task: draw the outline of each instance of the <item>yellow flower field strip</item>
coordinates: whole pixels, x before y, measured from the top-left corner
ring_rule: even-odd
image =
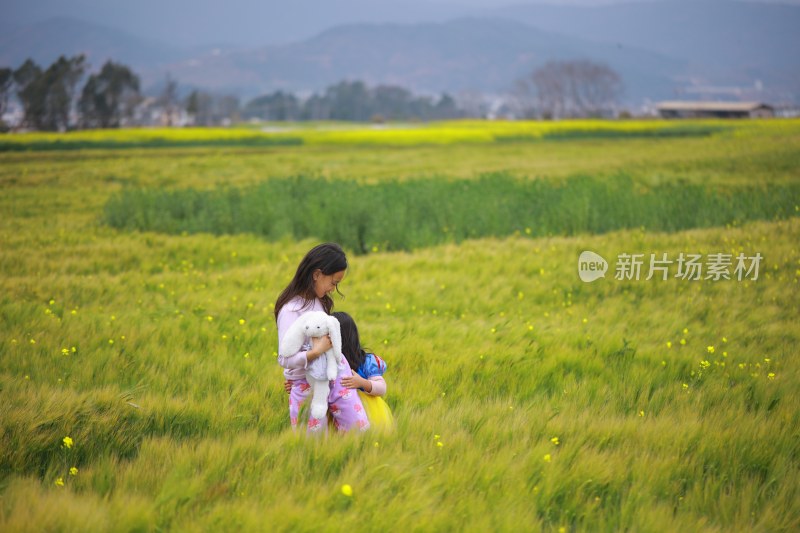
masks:
[[[744,121],[699,120],[691,121],[634,120],[630,121],[572,120],[555,122],[547,121],[495,121],[466,120],[418,124],[316,124],[312,125],[288,124],[256,130],[251,127],[225,128],[136,128],[113,130],[88,130],[64,133],[38,132],[11,134],[0,137],[0,147],[8,147],[47,149],[48,145],[55,147],[111,147],[196,144],[278,144],[287,143],[319,145],[429,145],[488,143],[505,140],[536,140],[549,137],[646,135],[708,133],[723,130],[732,130],[734,135],[743,137],[773,133],[786,134],[800,131],[800,120]]]

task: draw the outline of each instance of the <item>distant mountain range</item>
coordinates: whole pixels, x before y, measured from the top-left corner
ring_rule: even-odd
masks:
[[[210,86],[223,90],[235,81],[242,83],[237,88],[244,91],[254,86],[261,92],[283,89],[294,91],[323,87],[343,79],[362,80],[372,85],[382,83],[401,85],[419,92],[462,91],[500,92],[509,90],[515,81],[549,60],[589,57],[613,65],[621,74],[636,97],[669,89],[671,74],[681,70],[682,62],[662,55],[630,47],[594,43],[539,30],[521,23],[499,19],[460,19],[444,23],[402,25],[390,24],[348,25],[334,28],[306,41],[290,45],[209,55],[172,65],[173,76],[187,83]],[[209,73],[225,73],[215,79]]]
[[[722,2],[718,0],[689,0],[613,4],[600,7],[537,5],[522,5],[503,8],[492,11],[495,16],[504,16],[548,31],[598,42],[612,43],[646,49],[686,61],[691,76],[711,76],[723,83],[752,83],[754,78],[800,82],[800,6],[793,5],[737,2]]]
[[[310,38],[287,45],[252,48],[238,48],[210,43],[204,47],[188,48],[156,42],[79,20],[60,18],[4,30],[0,42],[0,64],[16,67],[30,56],[44,66],[61,54],[86,53],[95,69],[109,58],[129,65],[143,77],[144,87],[158,85],[168,73],[182,85],[234,93],[246,98],[280,89],[301,92],[315,91],[343,79],[359,79],[371,84],[390,83],[421,92],[508,92],[516,80],[550,60],[591,59],[608,64],[620,73],[626,85],[625,98],[631,103],[690,95],[791,101],[800,102],[800,7],[796,6],[711,0],[671,1],[608,5],[602,7],[523,5],[485,11],[479,16],[439,22],[392,24],[369,23],[338,25]]]

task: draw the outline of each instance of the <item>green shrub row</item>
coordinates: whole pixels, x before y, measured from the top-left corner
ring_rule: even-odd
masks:
[[[129,141],[108,139],[90,140],[74,140],[64,139],[23,142],[17,142],[13,139],[9,140],[0,140],[0,152],[43,151],[55,150],[60,151],[95,149],[118,149],[203,147],[252,147],[285,146],[298,146],[303,144],[303,139],[298,137],[264,137],[256,137],[225,139],[182,139],[156,138],[148,140],[133,140]]]
[[[563,180],[522,180],[501,173],[487,174],[473,180],[449,180],[441,177],[408,181],[390,180],[375,184],[301,176],[283,179],[272,179],[252,187],[205,190],[125,189],[108,199],[104,213],[105,222],[114,228],[177,234],[185,232],[221,234],[252,233],[274,240],[286,237],[333,240],[358,253],[380,250],[407,250],[466,239],[508,235],[518,232],[533,236],[602,233],[620,229],[644,227],[649,230],[671,232],[694,228],[718,226],[752,220],[793,217],[800,199],[800,185],[747,186],[715,188],[697,184],[670,183],[646,188],[625,174],[603,179],[579,175]]]
[[[635,139],[706,137],[728,130],[725,126],[710,126],[689,124],[676,126],[644,129],[629,129],[594,128],[580,129],[576,128],[548,131],[540,135],[531,133],[503,134],[494,135],[494,142],[499,143],[510,143],[552,141],[585,140],[592,139],[610,140]]]

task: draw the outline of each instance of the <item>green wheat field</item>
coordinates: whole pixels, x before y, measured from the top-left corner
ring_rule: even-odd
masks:
[[[800,120],[704,122],[459,122],[376,126],[320,124],[285,129],[145,130],[0,136],[0,530],[5,531],[554,531],[797,531],[800,527]],[[316,439],[290,430],[272,305],[308,248],[327,239],[343,243],[351,263],[334,306],[355,316],[365,345],[387,360],[387,397],[398,423],[393,433],[332,434]],[[728,277],[683,278],[678,272],[680,255],[732,257]],[[578,276],[578,256],[588,249],[609,261],[606,276],[588,284]],[[644,254],[640,279],[616,279],[620,256]],[[648,277],[650,254],[672,260],[668,275]],[[757,272],[734,271],[739,255],[762,258]]]

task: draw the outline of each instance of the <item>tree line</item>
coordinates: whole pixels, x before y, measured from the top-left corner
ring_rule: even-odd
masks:
[[[145,99],[142,93],[140,79],[129,67],[109,60],[96,72],[84,78],[89,67],[83,54],[72,57],[61,56],[45,70],[29,58],[18,69],[0,68],[0,131],[11,127],[2,122],[12,96],[16,97],[22,112],[16,128],[55,131],[63,131],[76,128],[115,128],[119,126],[156,123],[166,126],[193,125],[204,126],[223,125],[240,120],[289,121],[319,120],[366,121],[401,120],[438,120],[484,115],[483,106],[476,107],[466,100],[460,104],[446,92],[437,97],[416,95],[402,87],[389,85],[367,86],[363,81],[342,81],[304,98],[292,93],[279,90],[255,98],[242,105],[238,97],[193,90],[181,98],[177,83],[168,76],[158,96]],[[510,117],[552,119],[593,116],[612,116],[623,87],[621,77],[608,66],[585,60],[549,62],[517,81],[512,93],[512,101],[504,107]],[[85,82],[79,92],[78,85],[85,78]]]
[[[118,127],[124,118],[129,115],[141,98],[139,90],[139,77],[124,65],[107,61],[98,72],[90,75],[79,94],[75,90],[89,68],[84,55],[69,57],[62,56],[45,69],[29,58],[18,69],[0,68],[0,118],[7,112],[12,89],[22,108],[22,119],[18,127],[50,131],[63,131],[74,127],[95,128]]]
[[[369,121],[396,120],[430,120],[456,118],[465,116],[453,97],[445,93],[437,98],[416,95],[402,87],[387,85],[371,87],[360,81],[342,81],[306,98],[280,90],[257,97],[242,105],[238,97],[193,89],[181,98],[177,82],[168,76],[157,97],[146,98],[142,95],[140,78],[127,66],[109,60],[95,73],[88,76],[79,91],[78,86],[89,68],[84,55],[71,57],[62,56],[45,69],[29,58],[18,69],[0,68],[0,118],[8,112],[10,99],[15,96],[22,112],[20,121],[13,126],[23,129],[58,131],[80,128],[109,128],[153,122],[147,112],[158,115],[158,123],[165,126],[193,125],[204,126],[222,125],[241,120],[292,121],[315,120]],[[0,124],[6,130],[12,125]]]
[[[314,120],[369,121],[398,120],[435,120],[457,118],[465,115],[451,95],[444,93],[437,98],[415,95],[409,90],[399,86],[381,85],[371,88],[361,81],[342,81],[303,100],[291,93],[278,91],[258,97],[247,103],[243,110],[243,117],[275,121]]]

